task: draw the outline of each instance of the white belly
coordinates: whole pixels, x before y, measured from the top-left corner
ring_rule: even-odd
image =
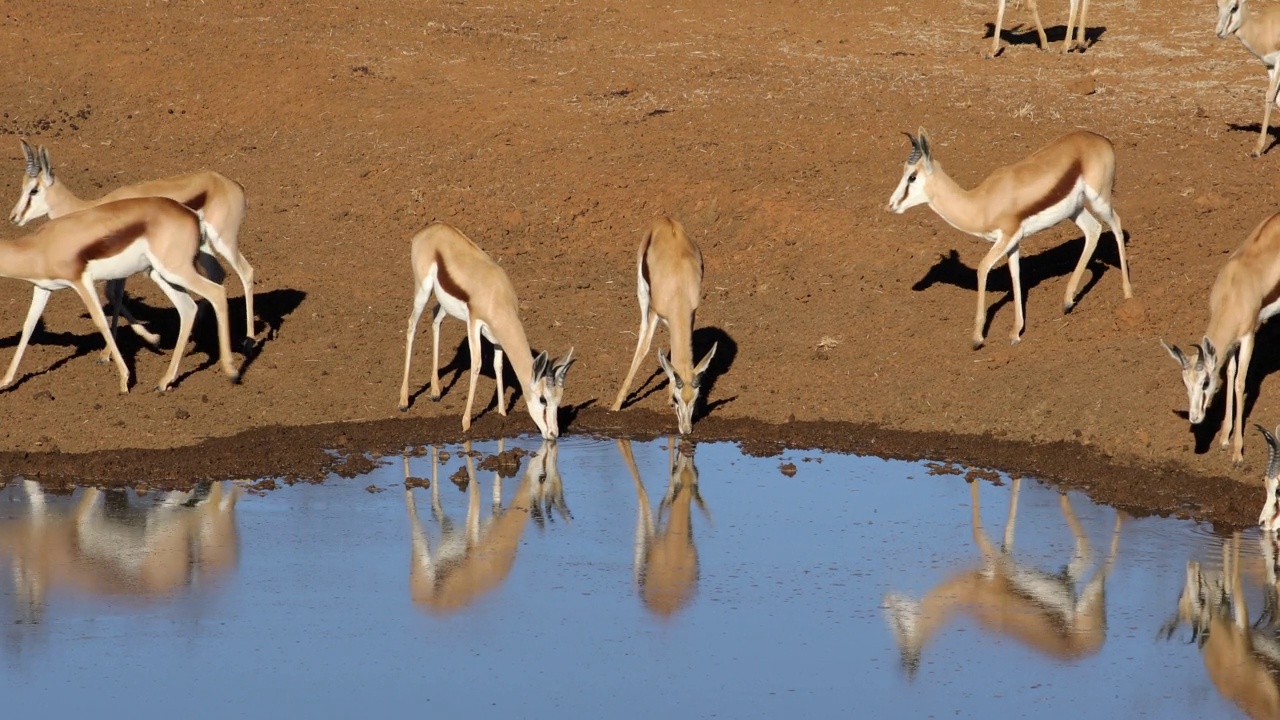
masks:
[[[1053,226],[1073,216],[1083,207],[1084,195],[1084,182],[1081,178],[1062,200],[1034,215],[1028,217],[1023,221],[1022,234],[1025,237]]]
[[[110,257],[91,261],[87,264],[86,271],[96,280],[110,280],[124,278],[151,268],[153,264],[148,252],[148,246],[144,239],[140,238],[129,245],[125,250]]]

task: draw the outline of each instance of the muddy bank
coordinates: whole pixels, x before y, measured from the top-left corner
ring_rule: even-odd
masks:
[[[1225,477],[1203,477],[1173,463],[1162,466],[1130,465],[1077,443],[1027,443],[985,436],[911,432],[850,423],[796,422],[774,425],[756,421],[706,418],[696,426],[696,441],[738,441],[747,454],[771,456],[790,450],[823,450],[907,460],[929,460],[947,464],[932,471],[983,478],[989,468],[1049,480],[1062,488],[1080,490],[1098,502],[1116,506],[1136,516],[1154,514],[1210,520],[1234,528],[1255,523],[1262,491]],[[366,473],[386,457],[419,450],[430,443],[458,443],[466,439],[453,418],[438,418],[331,424],[319,426],[263,428],[175,449],[98,451],[87,453],[0,453],[0,466],[5,474],[37,479],[55,488],[81,484],[119,485],[154,488],[185,488],[200,480],[238,479],[243,480],[274,479],[286,482],[316,482],[335,474],[344,478]],[[620,414],[586,408],[572,420],[572,433],[647,439],[667,435],[671,422],[667,415],[642,410]],[[470,439],[490,439],[528,432],[522,417],[506,423],[496,415],[482,418],[471,428]],[[903,502],[928,502],[928,498],[903,496]]]

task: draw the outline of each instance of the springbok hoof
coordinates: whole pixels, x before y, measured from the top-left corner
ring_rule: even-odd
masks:
[[[1063,308],[1063,314],[1070,314],[1073,310],[1076,304],[1075,301],[1069,301],[1064,303]]]
[[[430,400],[434,402],[438,402],[441,400],[442,396],[441,394],[434,394],[434,393],[430,395]]]
[[[405,412],[408,410],[409,406],[406,402],[405,404],[399,404],[397,409],[401,412]]]
[[[168,386],[161,384],[163,385],[157,385],[153,390],[158,394],[164,394],[168,390]]]
[[[973,350],[978,350],[982,348],[986,340],[980,338],[978,339],[973,339],[971,342],[971,346]]]
[[[242,352],[247,353],[253,350],[256,345],[254,338],[246,337],[240,342],[240,348]]]
[[[1258,158],[1262,155],[1260,151],[1253,151],[1248,154],[1252,158]]]
[[[1020,342],[1020,336],[1012,336],[1010,339],[1010,346],[1018,345]]]
[[[239,385],[241,382],[241,374],[238,372],[234,372],[229,375],[230,382],[234,385]]]

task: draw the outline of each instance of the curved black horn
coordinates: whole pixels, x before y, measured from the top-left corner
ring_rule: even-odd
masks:
[[[1280,471],[1280,445],[1277,440],[1276,436],[1271,433],[1268,429],[1259,424],[1254,424],[1263,435],[1268,445],[1268,460],[1266,472],[1266,478],[1275,478]],[[1277,428],[1277,432],[1280,432],[1280,428]]]
[[[21,141],[26,163],[25,169],[27,177],[36,177],[39,169],[36,161],[34,149],[24,140]]]
[[[915,164],[922,156],[922,151],[918,140],[908,132],[904,131],[904,133],[910,140],[912,146],[912,150],[907,161],[908,164]]]

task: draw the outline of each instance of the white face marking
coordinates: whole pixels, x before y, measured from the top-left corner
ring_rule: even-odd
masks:
[[[1218,0],[1217,4],[1219,12],[1216,29],[1216,33],[1219,38],[1224,39],[1238,31],[1243,21],[1242,12],[1242,0]]]
[[[11,221],[20,226],[24,225],[33,220],[49,214],[49,208],[47,202],[47,188],[40,175],[33,177],[25,177],[18,200],[11,214]]]
[[[928,172],[924,166],[924,160],[913,163],[905,164],[903,176],[890,198],[889,211],[899,214],[912,207],[930,202],[930,198],[927,189]]]

